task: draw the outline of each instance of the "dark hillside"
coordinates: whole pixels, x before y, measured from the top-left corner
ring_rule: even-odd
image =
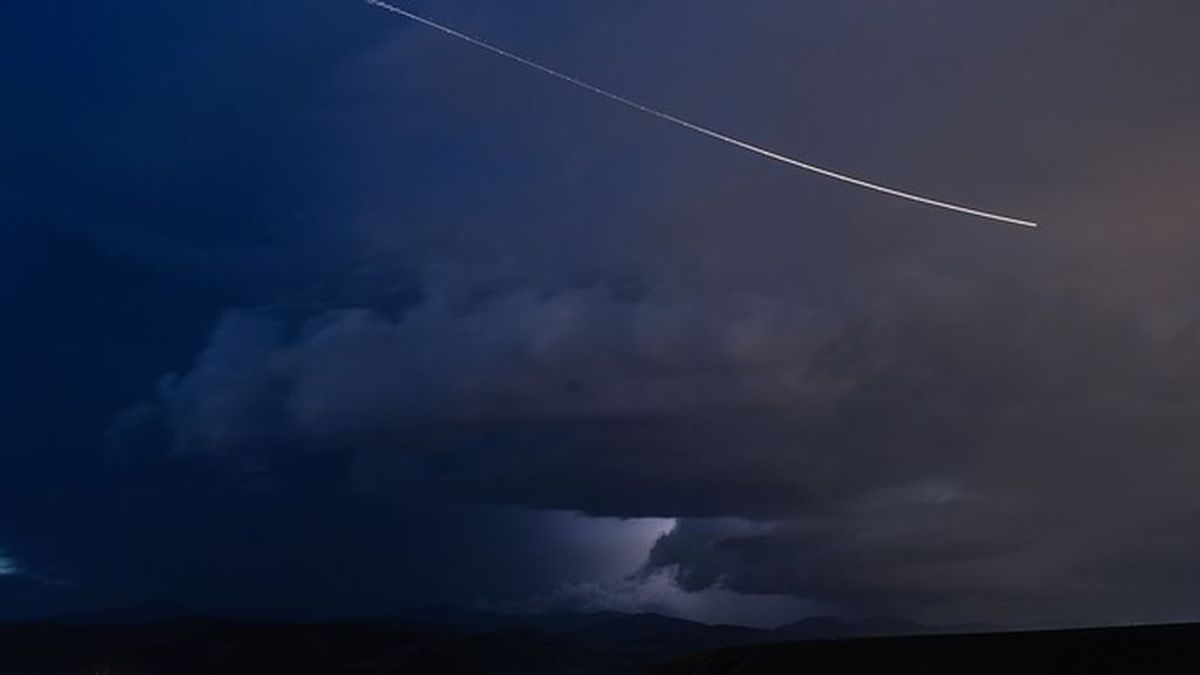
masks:
[[[889,675],[987,675],[1041,673],[1060,675],[1177,675],[1200,673],[1200,625],[1181,625],[1058,631],[855,639],[799,642],[726,648],[683,658],[658,671],[662,675],[793,675],[839,675],[881,673]]]

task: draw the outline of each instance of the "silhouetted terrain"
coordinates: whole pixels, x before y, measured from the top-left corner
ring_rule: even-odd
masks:
[[[975,675],[1044,673],[1056,675],[1096,675],[1100,674],[1165,675],[1200,673],[1200,625],[1188,625],[1036,632],[897,637],[800,642],[725,648],[680,659],[658,671],[660,675],[778,675],[801,673],[807,675],[879,673],[890,675]]]
[[[229,675],[275,673],[292,675],[329,673],[634,673],[633,662],[618,655],[571,646],[532,631],[507,631],[478,635],[411,626],[396,626],[370,622],[315,624],[275,624],[245,623],[208,619],[189,619],[150,624],[89,625],[52,623],[13,625],[0,629],[0,673],[28,675],[99,674]]]
[[[326,673],[361,674],[611,674],[712,675],[724,673],[923,673],[1200,673],[1200,625],[1033,633],[920,636],[935,629],[888,618],[849,623],[827,618],[809,619],[771,631],[734,626],[711,626],[652,614],[632,615],[608,613],[529,616],[447,613],[382,620],[318,623],[246,622],[209,618],[172,618],[170,610],[136,610],[0,626],[0,675],[114,674],[229,675],[276,673],[291,675]],[[862,638],[882,631],[910,634],[904,637]]]

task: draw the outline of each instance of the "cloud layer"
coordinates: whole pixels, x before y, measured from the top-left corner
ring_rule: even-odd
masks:
[[[646,575],[667,572],[686,590],[792,595],[853,613],[892,612],[943,620],[1059,621],[1181,616],[1200,599],[1200,587],[1178,576],[1200,553],[1185,535],[1200,509],[1185,477],[1196,473],[1199,354],[1191,269],[1179,252],[1200,246],[1187,224],[1200,217],[1200,205],[1157,177],[1195,174],[1186,151],[1198,138],[1185,127],[1131,128],[1164,94],[1153,88],[1140,103],[1114,99],[1097,109],[1101,94],[1136,86],[1125,57],[1149,67],[1168,54],[1136,33],[1172,15],[1111,9],[1084,19],[1069,11],[1043,20],[1076,23],[1079,54],[1057,53],[1048,27],[998,11],[1002,31],[972,49],[945,38],[1013,99],[981,99],[932,55],[907,55],[946,86],[896,103],[887,132],[933,132],[914,112],[938,101],[955,108],[955,125],[935,132],[941,160],[961,162],[978,184],[1041,210],[1049,226],[1039,233],[998,231],[870,201],[853,215],[824,217],[832,195],[773,203],[796,179],[729,157],[727,171],[659,162],[644,169],[662,191],[609,224],[581,228],[568,238],[534,222],[493,234],[481,212],[446,226],[460,234],[415,249],[411,225],[374,216],[356,230],[380,275],[418,273],[411,298],[357,303],[284,317],[262,310],[227,313],[192,369],[163,383],[177,452],[243,459],[287,449],[352,448],[369,462],[372,490],[409,480],[459,499],[621,516],[680,518],[646,562]],[[987,138],[982,121],[1025,135],[1023,163],[1057,175],[1026,182],[1001,137]],[[955,183],[930,155],[904,164],[913,184]],[[1041,74],[1014,81],[1018,45],[1049,58]],[[862,139],[843,139],[842,151],[888,162],[865,126]],[[881,93],[904,91],[881,63],[868,57],[866,73]],[[909,18],[876,46],[877,54],[892,50],[931,13]],[[857,17],[833,12],[825,19],[867,33]],[[792,96],[775,107],[811,110],[806,96]],[[1095,133],[1084,131],[1055,104],[1085,116]],[[1105,130],[1120,130],[1121,140],[1100,142]],[[734,167],[753,172],[754,181],[737,180]],[[696,143],[683,153],[722,152]],[[582,160],[551,153],[566,168]],[[805,48],[833,58],[834,46]],[[1001,48],[998,66],[983,49]]]
[[[527,0],[498,7],[437,7],[434,15],[635,97],[761,143],[885,182],[1039,217],[1038,232],[996,228],[849,191],[656,124],[368,11],[312,1],[279,18],[269,9],[109,7],[62,22],[56,10],[21,9],[2,42],[20,92],[0,120],[20,141],[0,162],[20,196],[0,200],[15,228],[0,229],[0,268],[7,296],[4,409],[14,411],[0,472],[0,545],[22,574],[0,578],[17,598],[43,594],[33,575],[111,605],[142,597],[286,611],[377,611],[409,602],[529,602],[626,607],[718,597],[729,608],[754,596],[847,613],[893,613],[944,621],[1043,622],[1194,618],[1200,587],[1194,580],[1200,348],[1197,178],[1200,54],[1194,45],[1195,2],[1007,4],[764,1],[731,13],[727,2],[651,3],[613,13],[610,3]],[[678,519],[628,578],[630,550],[645,551],[645,534],[594,517]],[[639,543],[586,553],[609,526]]]

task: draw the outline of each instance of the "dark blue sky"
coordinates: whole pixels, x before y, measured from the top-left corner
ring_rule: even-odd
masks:
[[[790,170],[625,110],[356,2],[303,0],[284,7],[247,3],[9,3],[1,10],[0,203],[0,615],[31,616],[88,608],[170,603],[216,612],[284,616],[378,613],[423,603],[518,609],[657,609],[699,618],[772,623],[813,611],[1023,624],[1197,618],[1200,499],[1195,496],[1200,316],[1195,297],[1200,51],[1193,43],[1200,16],[1193,3],[1054,2],[759,2],[417,2],[410,7],[632,97],[783,152],[909,189],[1044,221],[1032,234],[901,203]]]

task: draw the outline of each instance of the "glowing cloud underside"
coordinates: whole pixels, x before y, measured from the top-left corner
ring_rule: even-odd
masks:
[[[942,201],[892,188],[801,161],[726,135],[649,107],[534,61],[458,31],[449,27],[380,0],[365,0],[368,4],[405,17],[448,35],[516,62],[625,106],[648,114],[676,125],[757,154],[810,172],[872,191],[934,207],[1003,223],[1031,228],[1038,227],[1035,222],[1029,221]]]

